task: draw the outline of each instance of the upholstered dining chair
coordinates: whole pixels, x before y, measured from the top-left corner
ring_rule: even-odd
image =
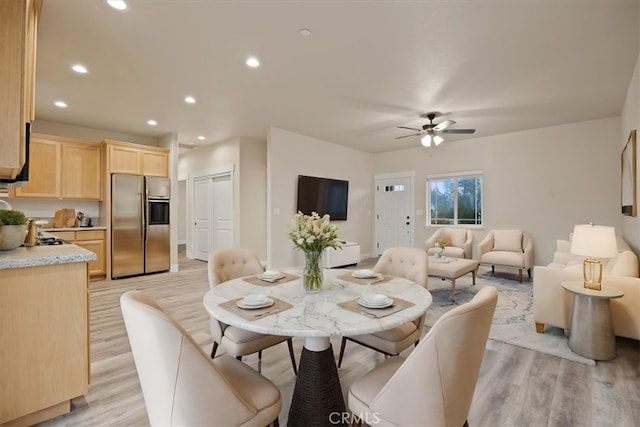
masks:
[[[294,372],[297,374],[297,370],[291,337],[260,334],[222,323],[211,317],[210,322],[211,334],[214,342],[210,358],[214,358],[219,344],[223,347],[227,354],[234,356],[239,360],[244,356],[258,352],[259,362],[258,367],[261,371],[262,350],[286,341]],[[262,273],[264,269],[255,252],[246,248],[229,248],[216,251],[210,254],[208,265],[208,277],[210,289],[219,284],[236,278],[254,275]]]
[[[436,244],[440,238],[445,242],[445,247],[442,256],[448,257],[472,259],[472,250],[473,234],[471,230],[456,228],[439,228],[436,232],[425,241],[425,249],[429,255],[434,255],[438,249]]]
[[[338,367],[341,366],[347,340],[352,341],[380,352],[388,356],[393,356],[397,355],[412,344],[417,344],[423,330],[425,319],[425,314],[420,318],[391,329],[370,334],[347,337],[342,338],[341,347],[339,355]],[[385,274],[406,278],[426,288],[428,287],[428,256],[425,251],[415,248],[396,247],[385,250],[372,270],[378,273]]]
[[[436,323],[406,359],[400,356],[387,359],[351,385],[348,396],[348,408],[358,419],[356,425],[363,421],[376,426],[467,426],[467,420],[499,293],[494,287],[485,287],[480,290],[472,300],[445,313]]]
[[[280,391],[272,382],[240,361],[226,355],[213,359],[209,358],[182,327],[163,311],[161,307],[145,292],[137,290],[124,293],[120,299],[121,308],[149,419],[151,426],[221,425],[252,426],[278,425],[278,418],[282,404]]]

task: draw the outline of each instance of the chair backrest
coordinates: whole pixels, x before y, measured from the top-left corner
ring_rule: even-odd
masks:
[[[151,425],[238,425],[254,417],[255,409],[242,398],[219,372],[210,359],[198,346],[184,329],[162,311],[155,301],[142,291],[130,291],[123,294],[120,300],[122,312]]]
[[[375,265],[373,270],[379,273],[392,275],[405,278],[415,282],[428,289],[428,256],[426,252],[416,248],[400,247],[396,247],[385,250]]]
[[[467,419],[485,349],[498,296],[497,290],[493,287],[485,287],[468,303],[455,308],[444,314],[436,323],[372,401],[369,409],[378,413],[382,418],[395,425],[419,425],[462,426]]]
[[[245,248],[230,248],[216,251],[210,254],[208,266],[208,274],[209,284],[211,288],[226,281],[241,277],[263,273],[264,269],[259,259],[253,250]]]

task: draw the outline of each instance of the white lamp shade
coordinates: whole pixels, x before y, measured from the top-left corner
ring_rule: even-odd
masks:
[[[430,147],[432,139],[431,140],[431,135],[427,134],[421,139],[421,141],[422,145],[426,147]]]
[[[575,225],[574,228],[571,246],[571,253],[582,256],[597,258],[614,258],[617,254],[617,246],[615,232],[615,227],[599,226],[588,224],[581,225]]]
[[[433,136],[433,140],[436,146],[437,146],[444,141],[442,137],[438,135],[434,135],[436,136]]]

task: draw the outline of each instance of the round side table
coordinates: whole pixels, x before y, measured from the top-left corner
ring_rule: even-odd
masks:
[[[564,289],[574,294],[569,337],[569,346],[571,350],[583,356],[596,360],[610,360],[616,358],[616,345],[610,303],[611,299],[622,297],[624,293],[616,288],[604,287],[600,291],[584,288],[583,281],[570,281],[561,283]]]

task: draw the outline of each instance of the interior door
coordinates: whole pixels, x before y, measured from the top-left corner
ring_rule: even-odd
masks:
[[[229,248],[233,246],[233,192],[231,175],[215,177],[213,181],[213,250],[217,250],[225,248]]]
[[[412,180],[410,176],[389,177],[376,178],[376,250],[378,255],[382,254],[385,249],[392,247],[413,247],[413,220],[411,211],[413,202]]]
[[[194,226],[193,228],[194,258],[199,260],[206,261],[213,246],[212,220],[213,216],[213,181],[211,177],[205,177],[194,180],[194,196],[193,200],[194,210]]]

